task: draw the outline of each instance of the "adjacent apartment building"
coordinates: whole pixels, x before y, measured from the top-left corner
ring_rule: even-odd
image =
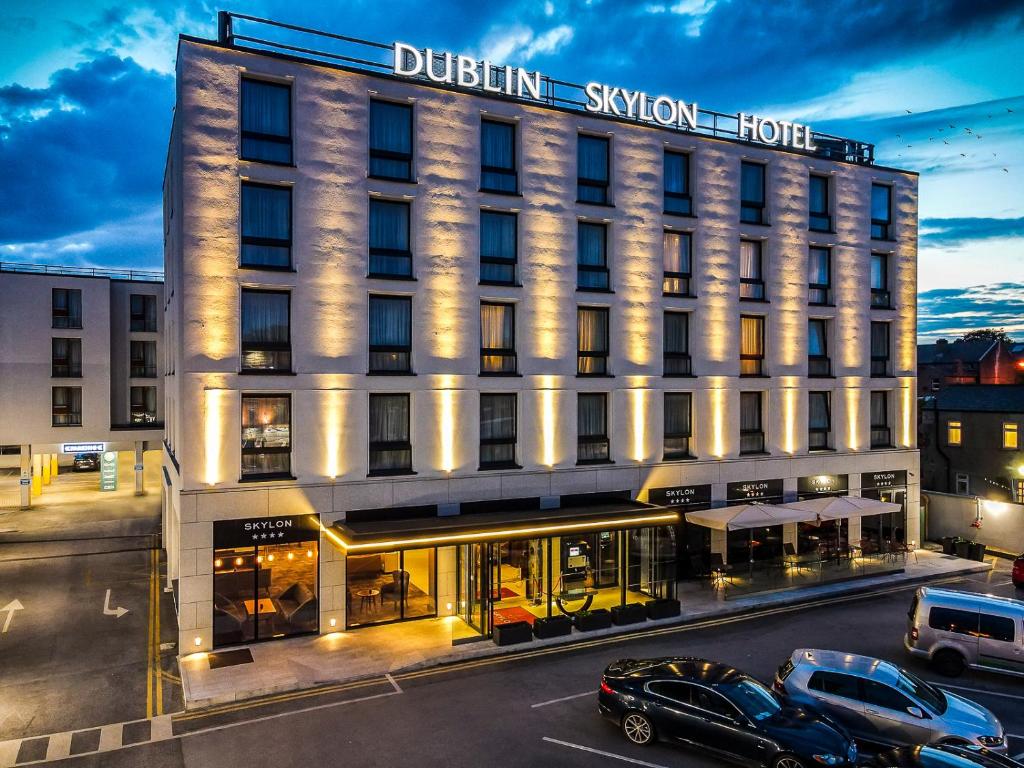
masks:
[[[223,13],[218,40],[179,39],[176,106],[165,176],[167,347],[164,531],[184,650],[451,615],[456,636],[487,636],[499,610],[545,615],[562,598],[585,592],[595,606],[675,593],[676,580],[706,571],[708,563],[776,556],[799,535],[795,524],[753,533],[686,526],[686,511],[747,501],[781,501],[833,490],[896,501],[902,510],[879,520],[850,520],[846,535],[915,544],[919,539],[919,489],[915,391],[917,175],[875,164],[870,145],[809,132],[786,147],[768,130],[746,134],[736,117],[699,110],[699,125],[684,125],[680,104],[643,95],[638,117],[584,109],[584,90],[526,72],[404,46],[348,42],[347,52],[316,54],[339,40],[269,26],[260,32],[306,51],[246,43]]]

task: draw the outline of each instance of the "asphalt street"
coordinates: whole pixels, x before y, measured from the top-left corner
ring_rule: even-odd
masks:
[[[319,693],[298,694],[270,703],[232,705],[204,715],[175,718],[174,738],[102,754],[71,758],[63,766],[239,767],[268,766],[561,766],[713,766],[721,763],[698,753],[662,745],[642,749],[628,744],[614,725],[604,722],[596,712],[596,690],[602,668],[615,658],[694,654],[732,664],[769,682],[778,664],[798,646],[840,649],[894,660],[989,707],[1012,735],[1011,754],[1024,753],[1024,686],[1019,678],[969,672],[954,681],[947,681],[904,653],[901,640],[912,589],[901,589],[794,610],[788,609],[700,629],[685,629],[617,639],[403,675]],[[958,581],[957,588],[1012,595],[1005,561],[995,572]]]

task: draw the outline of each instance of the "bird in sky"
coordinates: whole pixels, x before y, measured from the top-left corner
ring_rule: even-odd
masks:
[[[1007,173],[1009,172],[1007,168],[1003,168],[1002,170],[1003,172]]]
[[[965,157],[966,159],[967,155],[964,153],[960,153],[961,157]]]
[[[1007,108],[1007,112],[1009,113],[1013,113],[1014,111],[1013,109],[1009,108]]]
[[[907,114],[912,114],[912,111],[908,109],[905,110]]]
[[[943,142],[945,145],[949,145],[950,143],[949,141],[945,140],[943,140]]]

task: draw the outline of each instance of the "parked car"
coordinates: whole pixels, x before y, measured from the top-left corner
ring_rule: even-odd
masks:
[[[74,455],[73,466],[73,471],[98,471],[100,467],[100,455],[97,453],[80,453]]]
[[[626,659],[614,662],[605,669],[598,696],[600,713],[621,728],[627,739],[638,745],[649,745],[657,740],[691,745],[741,763],[779,768],[810,768],[817,765],[844,766],[857,764],[857,746],[842,728],[825,718],[785,703],[759,681],[727,665],[696,658],[663,658],[646,660]]]
[[[935,588],[918,588],[908,612],[908,625],[904,643],[908,653],[928,660],[941,675],[954,676],[961,674],[966,667],[1013,674],[1024,675],[1024,601],[982,594]]]
[[[1024,764],[1013,759],[982,747],[962,745],[934,744],[909,746],[882,752],[866,763],[867,768],[1024,768]]]
[[[1012,572],[1011,576],[1013,583],[1016,588],[1024,588],[1024,553],[1016,558],[1013,564]]]
[[[869,657],[828,650],[798,649],[777,671],[775,683],[776,691],[784,693],[797,705],[817,711],[841,723],[855,739],[879,746],[900,746],[936,742],[973,744],[1004,752],[1007,745],[1003,726],[989,710],[967,699],[940,689],[887,661]]]

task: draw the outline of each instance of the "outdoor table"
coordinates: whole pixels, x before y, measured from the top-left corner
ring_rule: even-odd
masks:
[[[242,601],[248,615],[251,616],[258,612],[259,616],[264,616],[268,614],[276,614],[277,610],[270,598],[262,598],[258,600],[258,607],[256,601],[251,599]]]

